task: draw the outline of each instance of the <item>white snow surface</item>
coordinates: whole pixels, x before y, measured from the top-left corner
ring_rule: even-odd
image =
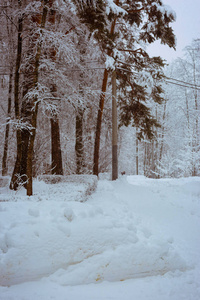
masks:
[[[34,182],[34,196],[26,197],[22,188],[17,194],[5,188],[0,188],[0,300],[7,300],[106,300],[110,299],[117,300],[200,300],[200,236],[199,232],[200,224],[200,177],[173,179],[148,179],[142,176],[123,176],[116,181],[111,181],[102,176],[98,183],[96,191],[87,196],[87,202],[77,202],[81,187],[74,183],[49,184],[39,181]]]

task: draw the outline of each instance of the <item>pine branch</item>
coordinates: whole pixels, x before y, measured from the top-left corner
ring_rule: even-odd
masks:
[[[126,12],[131,14],[132,13],[136,13],[141,11],[144,10],[144,7],[141,8],[136,10],[129,10]]]

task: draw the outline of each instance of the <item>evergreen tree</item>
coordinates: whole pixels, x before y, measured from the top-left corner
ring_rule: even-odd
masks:
[[[154,66],[158,70],[163,64],[161,58],[156,58],[150,59],[145,50],[144,45],[152,43],[159,38],[162,44],[166,44],[170,47],[175,47],[175,38],[172,29],[169,24],[176,19],[174,12],[163,5],[162,1],[158,0],[150,0],[126,1],[120,2],[119,0],[113,1],[101,1],[103,0],[94,1],[74,0],[81,21],[86,24],[91,32],[98,42],[107,59],[107,67],[104,72],[102,87],[102,93],[100,97],[96,129],[96,134],[94,152],[94,161],[93,174],[98,175],[99,156],[101,127],[103,110],[108,79],[108,73],[109,65],[112,69],[116,67],[116,62],[119,58],[123,63],[131,63],[131,71],[136,71],[139,75],[145,71],[149,72],[153,82],[152,86],[151,97],[159,103],[161,100],[161,89],[157,84],[157,80],[161,76],[159,72],[153,72]],[[149,109],[144,103],[149,96],[148,88],[148,84],[142,84],[137,82],[133,75],[130,80],[126,81],[130,76],[121,71],[117,74],[125,80],[121,85],[125,96],[129,97],[128,104],[121,103],[121,109],[124,110],[121,115],[121,122],[125,124],[130,122],[132,117],[139,127],[140,132],[145,132],[150,138],[152,135],[152,127],[158,124],[156,120],[152,118]],[[129,94],[125,91],[127,84],[132,88]],[[113,57],[113,64],[110,64],[111,60],[110,57]]]

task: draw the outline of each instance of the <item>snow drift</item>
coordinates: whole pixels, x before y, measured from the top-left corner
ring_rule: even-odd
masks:
[[[0,207],[1,218],[0,225],[0,284],[9,286],[27,281],[38,280],[42,277],[48,277],[48,279],[61,285],[73,285],[104,281],[122,281],[126,279],[163,274],[169,271],[184,270],[190,267],[174,245],[174,239],[159,227],[161,215],[158,211],[159,205],[163,207],[166,217],[171,218],[175,211],[173,197],[166,199],[166,190],[170,191],[176,183],[175,193],[179,187],[188,193],[188,180],[186,185],[183,180],[153,180],[138,176],[127,176],[115,182],[104,180],[99,182],[97,190],[85,203],[74,202],[70,195],[74,196],[74,192],[78,190],[77,185],[69,189],[69,185],[63,185],[64,193],[55,195],[58,184],[49,184],[54,191],[54,201],[51,195],[47,193],[45,198],[40,196],[41,189],[47,186],[45,182],[35,181],[35,196],[29,198],[24,196],[16,202],[1,202]],[[198,195],[199,191],[195,181],[190,181],[193,186],[193,192]],[[5,197],[12,197],[12,192]],[[181,205],[176,197],[176,204]]]

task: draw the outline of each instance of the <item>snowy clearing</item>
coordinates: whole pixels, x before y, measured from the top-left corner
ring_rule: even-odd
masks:
[[[91,195],[87,195],[88,201],[82,202],[82,192],[86,198],[84,182],[81,184],[65,182],[54,184],[50,184],[40,181],[34,181],[34,196],[27,198],[22,188],[17,194],[10,191],[6,187],[0,189],[0,300],[79,300],[83,299],[148,300],[200,300],[200,237],[199,233],[200,223],[200,177],[175,179],[148,179],[142,176],[124,176],[114,182],[103,179],[99,180],[96,191]]]

